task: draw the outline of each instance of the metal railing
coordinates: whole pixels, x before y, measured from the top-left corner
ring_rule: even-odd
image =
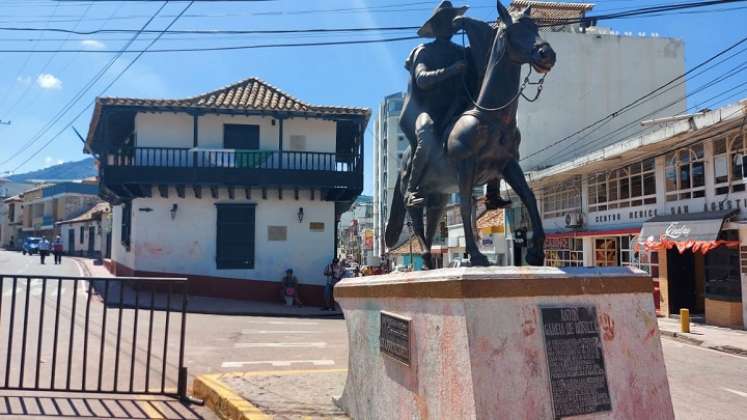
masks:
[[[355,172],[362,168],[359,155],[321,152],[291,151],[278,151],[211,149],[167,148],[140,147],[127,151],[120,151],[108,154],[107,165],[117,167],[206,168],[296,170],[344,172]]]
[[[0,275],[0,367],[0,389],[64,392],[155,394],[187,399],[187,372],[184,362],[187,297],[187,279],[57,277],[26,275]]]

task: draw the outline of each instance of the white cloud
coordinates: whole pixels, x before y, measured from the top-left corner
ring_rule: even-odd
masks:
[[[48,73],[43,73],[38,76],[36,81],[38,86],[44,89],[62,89],[62,81],[53,75]]]
[[[27,85],[31,83],[32,79],[31,80],[31,76],[18,76],[17,78],[17,82],[23,84],[23,85]]]
[[[80,41],[80,42],[83,47],[95,49],[102,49],[106,47],[106,45],[102,42],[98,40],[92,39],[87,39]]]
[[[51,165],[54,161],[54,159],[50,156],[46,156],[44,160],[45,165]]]

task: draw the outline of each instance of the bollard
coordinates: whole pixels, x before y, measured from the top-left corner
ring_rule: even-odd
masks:
[[[690,331],[689,310],[690,309],[682,308],[684,309],[680,309],[680,316],[681,332],[685,333],[689,333]]]

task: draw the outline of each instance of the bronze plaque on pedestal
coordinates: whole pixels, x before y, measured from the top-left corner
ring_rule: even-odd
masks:
[[[411,362],[411,338],[410,319],[400,316],[382,311],[380,314],[380,352],[404,364],[409,366]]]
[[[556,418],[568,417],[611,410],[611,403],[595,306],[541,307],[542,318],[552,397],[553,408]]]

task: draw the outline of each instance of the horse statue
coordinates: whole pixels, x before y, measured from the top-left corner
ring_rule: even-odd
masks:
[[[463,87],[471,105],[443,129],[443,146],[437,159],[430,159],[421,179],[425,201],[422,207],[409,207],[405,205],[404,186],[408,185],[409,168],[404,164],[398,175],[385,234],[385,244],[391,248],[399,241],[406,215],[411,217],[413,232],[422,245],[424,267],[434,268],[430,249],[450,194],[458,191],[460,198],[460,210],[464,228],[466,248],[472,266],[488,266],[490,261],[479,251],[475,237],[475,218],[472,197],[473,188],[503,179],[518,196],[527,209],[532,225],[532,236],[526,258],[529,265],[543,265],[545,235],[535,197],[528,184],[519,163],[520,134],[516,120],[518,101],[529,81],[529,76],[521,80],[522,64],[529,64],[530,69],[544,75],[554,67],[556,57],[552,47],[540,37],[538,27],[531,17],[529,8],[513,15],[497,0],[499,20],[493,25],[459,15],[453,19],[453,25],[465,32],[469,40],[469,63],[479,88],[471,93],[466,80]],[[408,149],[403,156],[403,162],[409,162],[412,150]]]

